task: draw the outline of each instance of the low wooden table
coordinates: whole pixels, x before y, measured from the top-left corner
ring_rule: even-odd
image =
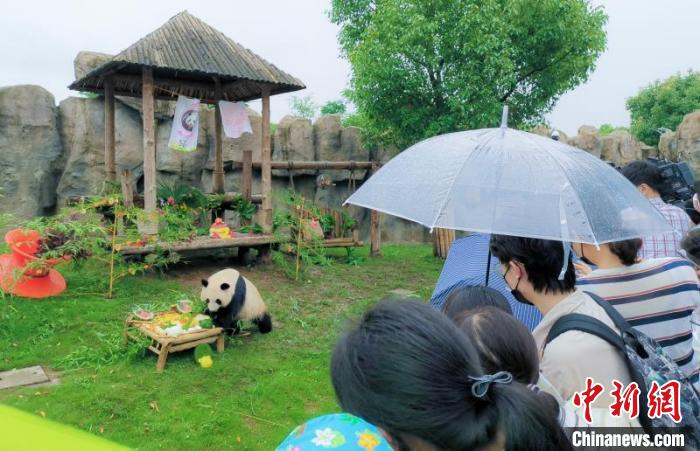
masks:
[[[139,341],[139,337],[135,334],[139,333],[150,338],[151,342],[147,348],[159,356],[155,370],[159,373],[163,371],[169,354],[175,352],[191,349],[201,344],[208,344],[216,342],[216,351],[221,354],[224,350],[224,337],[222,328],[216,327],[183,334],[173,337],[161,334],[154,331],[150,322],[141,320],[131,314],[126,320],[125,333],[125,340]]]

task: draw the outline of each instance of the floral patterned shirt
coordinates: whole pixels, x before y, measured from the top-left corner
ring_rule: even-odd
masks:
[[[289,435],[275,450],[280,451],[296,451],[321,450],[325,449],[341,451],[352,450],[379,451],[391,451],[395,448],[390,445],[388,436],[379,428],[355,416],[344,413],[321,416],[311,420],[294,429]]]

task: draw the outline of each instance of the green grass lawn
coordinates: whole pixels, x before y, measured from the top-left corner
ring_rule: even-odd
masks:
[[[155,374],[156,355],[129,352],[121,343],[124,319],[134,304],[173,303],[184,293],[198,300],[199,280],[228,265],[225,260],[178,267],[163,277],[146,276],[121,279],[116,286],[115,299],[104,299],[107,284],[105,268],[88,265],[80,270],[63,267],[69,288],[62,296],[46,300],[0,299],[0,371],[39,364],[59,375],[60,384],[0,391],[0,402],[80,428],[137,449],[223,449],[272,450],[293,427],[318,414],[338,411],[330,382],[329,359],[333,343],[348,321],[396,288],[414,290],[423,300],[429,297],[443,262],[433,257],[430,245],[385,246],[382,258],[366,258],[359,267],[338,262],[327,268],[312,268],[304,281],[290,282],[276,266],[259,266],[240,270],[260,289],[273,315],[274,331],[267,335],[256,334],[228,339],[225,354],[217,355],[212,369],[201,369],[195,363],[190,350],[170,356],[164,373]],[[366,247],[356,253],[367,257]]]

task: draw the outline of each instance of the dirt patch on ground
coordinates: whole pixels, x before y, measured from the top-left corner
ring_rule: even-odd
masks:
[[[306,402],[304,406],[304,411],[308,414],[316,414],[318,413],[320,409],[320,405],[318,403],[312,402]]]
[[[185,263],[172,266],[167,269],[167,277],[172,279],[188,287],[199,287],[202,279],[205,279],[214,273],[227,268],[234,268],[250,280],[255,281],[255,276],[261,273],[260,266],[244,266],[233,256],[228,258],[204,258],[190,259]],[[264,272],[269,272],[269,268],[265,268]]]
[[[257,421],[255,419],[248,417],[243,417],[243,420],[246,426],[249,430],[254,432],[257,429],[258,425]]]

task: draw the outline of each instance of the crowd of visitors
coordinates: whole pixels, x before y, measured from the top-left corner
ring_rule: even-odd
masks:
[[[336,449],[453,450],[572,450],[570,427],[640,427],[642,415],[625,408],[613,409],[609,395],[581,401],[597,383],[609,391],[616,387],[635,386],[639,380],[639,369],[613,340],[577,328],[561,328],[564,320],[576,319],[597,324],[618,339],[632,329],[656,342],[659,355],[691,390],[700,390],[700,331],[697,320],[700,303],[700,233],[683,210],[660,200],[661,178],[655,165],[639,161],[622,168],[622,172],[674,227],[674,233],[601,244],[571,243],[572,253],[562,251],[562,242],[524,237],[476,234],[456,240],[429,305],[413,300],[384,300],[368,310],[337,342],[331,359],[331,379],[339,405],[345,413],[320,417],[294,430],[278,450],[307,450],[335,441]]]

